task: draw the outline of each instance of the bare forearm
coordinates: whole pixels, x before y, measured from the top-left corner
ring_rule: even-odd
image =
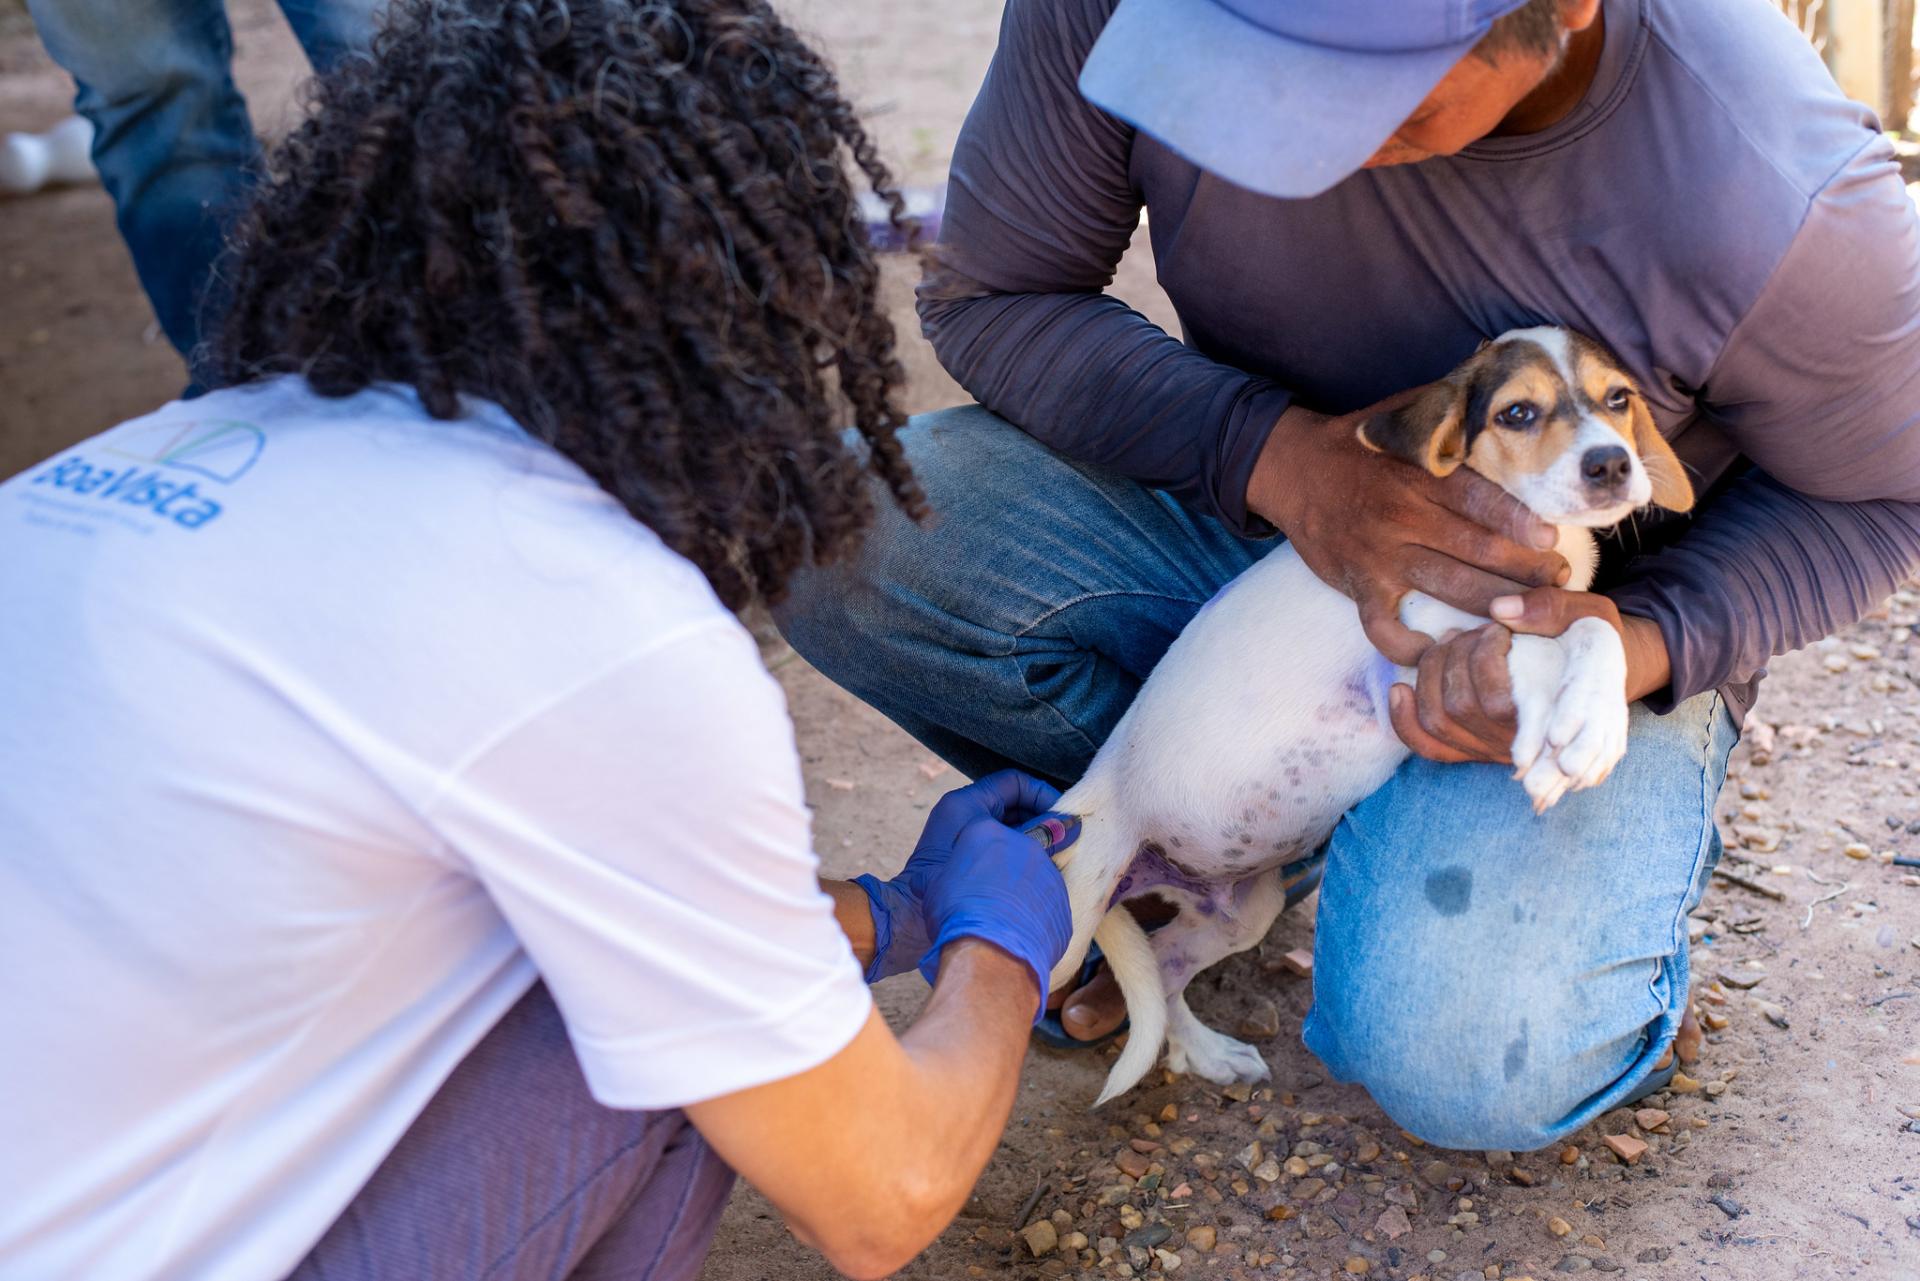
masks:
[[[1627,668],[1627,701],[1634,702],[1666,688],[1671,681],[1671,662],[1664,635],[1657,624],[1648,619],[1635,616],[1621,616],[1622,636]]]
[[[869,899],[859,886],[847,881],[830,881],[822,879],[821,889],[832,899],[836,922],[846,936],[857,961],[864,969],[872,963],[876,945],[876,933]]]
[[[887,1275],[913,1257],[952,1220],[999,1141],[1013,1099],[1037,996],[1029,967],[988,944],[965,938],[944,949],[939,983],[918,1021],[897,1039],[876,1013],[842,1052],[812,1072],[688,1108],[693,1121],[726,1160],[778,1207],[798,1237],[821,1250],[835,1266],[855,1277]]]
[[[912,1099],[905,1110],[915,1121],[902,1128],[915,1147],[908,1162],[918,1165],[943,1201],[942,1224],[958,1211],[997,1145],[1014,1099],[1038,1000],[1029,968],[991,944],[964,938],[943,950],[939,983],[919,1018],[900,1040],[913,1066]]]

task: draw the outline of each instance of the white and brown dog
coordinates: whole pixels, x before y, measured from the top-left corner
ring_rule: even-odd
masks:
[[[1415,673],[1392,665],[1369,645],[1352,602],[1317,577],[1291,547],[1282,545],[1230,583],[1184,628],[1059,811],[1082,817],[1081,836],[1059,858],[1073,910],[1073,942],[1052,975],[1056,989],[1079,970],[1091,939],[1098,939],[1128,1004],[1132,1032],[1098,1102],[1130,1089],[1156,1061],[1164,1038],[1171,1068],[1223,1083],[1268,1075],[1259,1052],[1198,1022],[1183,994],[1196,973],[1261,941],[1285,901],[1277,869],[1324,843],[1344,812],[1382,785],[1409,754],[1388,719],[1387,690]],[[1557,548],[1573,568],[1569,590],[1586,589],[1598,559],[1592,529],[1611,526],[1645,504],[1685,511],[1694,497],[1679,459],[1662,439],[1635,384],[1604,347],[1564,329],[1541,327],[1504,333],[1408,406],[1364,423],[1361,442],[1442,475],[1464,464],[1493,481],[1561,532]],[[1604,780],[1627,749],[1626,659],[1619,635],[1607,622],[1579,619],[1559,638],[1515,635],[1507,660],[1518,724],[1511,752],[1517,778],[1539,811]],[[1415,593],[1401,603],[1402,622],[1437,639],[1488,621]],[[1121,904],[1149,892],[1171,901],[1179,914],[1150,939]]]

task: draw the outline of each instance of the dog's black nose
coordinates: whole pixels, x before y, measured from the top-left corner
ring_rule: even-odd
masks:
[[[1622,446],[1605,446],[1591,449],[1584,454],[1581,461],[1582,474],[1591,487],[1603,489],[1615,489],[1624,485],[1631,473],[1631,457]]]

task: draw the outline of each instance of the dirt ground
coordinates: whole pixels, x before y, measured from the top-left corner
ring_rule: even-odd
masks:
[[[1005,1139],[961,1217],[904,1276],[914,1278],[1171,1275],[1205,1278],[1366,1276],[1444,1281],[1594,1270],[1638,1279],[1920,1278],[1920,992],[1920,878],[1877,859],[1882,850],[1920,852],[1920,587],[1844,635],[1778,662],[1722,803],[1733,870],[1781,895],[1780,901],[1718,883],[1695,918],[1696,1000],[1717,1022],[1692,1090],[1650,1101],[1667,1116],[1611,1114],[1560,1152],[1493,1154],[1435,1151],[1402,1134],[1359,1089],[1333,1082],[1297,1041],[1310,984],[1281,970],[1279,955],[1311,944],[1310,910],[1288,913],[1262,948],[1205,974],[1192,993],[1201,1017],[1230,1030],[1264,1018],[1272,1085],[1249,1092],[1160,1077],[1097,1113],[1088,1110],[1109,1059],[1036,1049]],[[154,326],[99,190],[83,187],[0,203],[0,476],[171,396],[183,382],[179,363]],[[790,0],[787,9],[831,51],[903,182],[934,183],[994,43],[999,0],[910,5],[870,0]],[[827,684],[773,638],[766,651],[792,701],[823,860],[833,874],[892,870],[910,847],[930,801],[959,780],[878,715]],[[813,1281],[833,1273],[788,1236],[762,1200],[743,1189],[724,1222],[705,1281]],[[270,5],[237,0],[238,77],[265,132],[285,128],[304,63]],[[64,115],[71,87],[0,5],[0,130],[44,128]],[[888,276],[911,363],[914,410],[963,400],[916,335],[904,260]],[[1142,248],[1126,262],[1117,291],[1166,323],[1172,319]],[[909,1020],[925,990],[909,976],[881,987],[888,1016]],[[1014,1230],[1050,1218],[1065,1243],[1037,1260]],[[1603,1139],[1637,1135],[1649,1145],[1635,1166],[1621,1163]],[[1267,1180],[1264,1154],[1306,1165]]]

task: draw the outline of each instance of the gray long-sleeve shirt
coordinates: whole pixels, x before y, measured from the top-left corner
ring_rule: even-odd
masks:
[[[1337,414],[1441,376],[1485,338],[1519,325],[1565,324],[1602,340],[1624,359],[1703,495],[1691,519],[1643,517],[1608,549],[1601,583],[1623,611],[1656,620],[1668,642],[1674,677],[1657,708],[1719,686],[1742,714],[1767,661],[1858,619],[1920,562],[1920,223],[1872,114],[1841,96],[1808,44],[1764,0],[1605,0],[1605,45],[1592,89],[1567,119],[1539,134],[1481,140],[1456,157],[1358,173],[1318,198],[1282,201],[1235,187],[1084,101],[1077,72],[1117,0],[1009,0],[996,56],[957,145],[937,261],[920,290],[921,319],[941,361],[978,401],[1057,449],[1162,488],[1247,533],[1264,528],[1244,507],[1248,474],[1277,417],[1292,401]],[[1181,319],[1184,344],[1104,292],[1145,206],[1159,279]]]

